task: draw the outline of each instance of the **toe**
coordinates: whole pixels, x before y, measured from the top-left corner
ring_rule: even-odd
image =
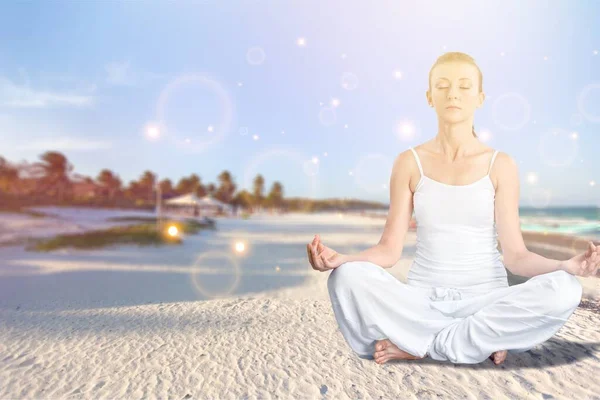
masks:
[[[376,343],[376,350],[381,351],[387,348],[387,339],[383,339],[385,340],[381,340]]]
[[[498,352],[494,353],[494,357],[493,359],[494,363],[498,365],[499,364],[503,362],[506,358],[507,354],[506,351],[500,351],[502,352]]]

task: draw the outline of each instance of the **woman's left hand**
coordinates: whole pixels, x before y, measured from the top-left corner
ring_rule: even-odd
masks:
[[[600,246],[595,246],[591,240],[586,251],[563,262],[561,269],[565,270],[573,275],[585,277],[596,275],[600,266]]]

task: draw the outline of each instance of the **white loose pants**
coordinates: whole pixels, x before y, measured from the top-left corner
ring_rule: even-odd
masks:
[[[344,263],[330,272],[327,284],[334,314],[344,338],[354,352],[361,358],[373,359],[375,341],[387,338],[399,348],[415,356],[422,357],[427,355],[434,360],[471,364],[485,361],[494,351],[505,350],[514,353],[524,352],[549,339],[565,324],[580,303],[582,295],[582,285],[575,276],[561,270],[536,276],[521,284],[493,289],[482,293],[473,293],[464,288],[434,287],[417,287],[400,281],[383,268],[370,262],[356,261]]]

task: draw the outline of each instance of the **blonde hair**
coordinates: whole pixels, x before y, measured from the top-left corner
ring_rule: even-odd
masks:
[[[465,53],[459,52],[447,52],[437,58],[437,59],[431,68],[429,74],[429,91],[431,94],[431,78],[433,69],[438,65],[443,63],[450,62],[465,62],[475,66],[478,72],[479,78],[479,92],[481,93],[483,89],[483,77],[482,73],[480,69],[476,63],[473,57]],[[474,137],[477,137],[473,124],[472,132]]]

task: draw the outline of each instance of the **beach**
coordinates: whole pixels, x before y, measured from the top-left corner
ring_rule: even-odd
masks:
[[[249,220],[234,218],[217,218],[217,230],[186,238],[181,246],[169,248],[139,248],[132,246],[94,250],[61,250],[50,253],[30,253],[15,243],[0,248],[0,398],[166,398],[189,399],[288,398],[318,399],[391,398],[532,398],[599,399],[600,338],[598,305],[600,279],[578,277],[584,288],[584,301],[554,338],[527,352],[509,356],[499,367],[489,360],[477,365],[458,365],[426,359],[415,361],[391,361],[382,365],[355,356],[338,330],[327,292],[328,273],[311,270],[304,247],[318,232],[325,244],[343,253],[361,251],[379,242],[385,219],[338,213],[293,214],[252,216]],[[528,248],[549,258],[568,259],[582,246],[578,238],[539,233],[523,234]],[[408,231],[401,260],[388,271],[404,283],[415,251],[416,231]],[[245,242],[245,253],[236,254],[231,245]],[[509,276],[510,285],[526,281],[523,277]],[[12,227],[19,225],[19,217],[12,216]],[[78,225],[94,226],[88,218]],[[99,225],[104,226],[103,219],[95,215]]]

